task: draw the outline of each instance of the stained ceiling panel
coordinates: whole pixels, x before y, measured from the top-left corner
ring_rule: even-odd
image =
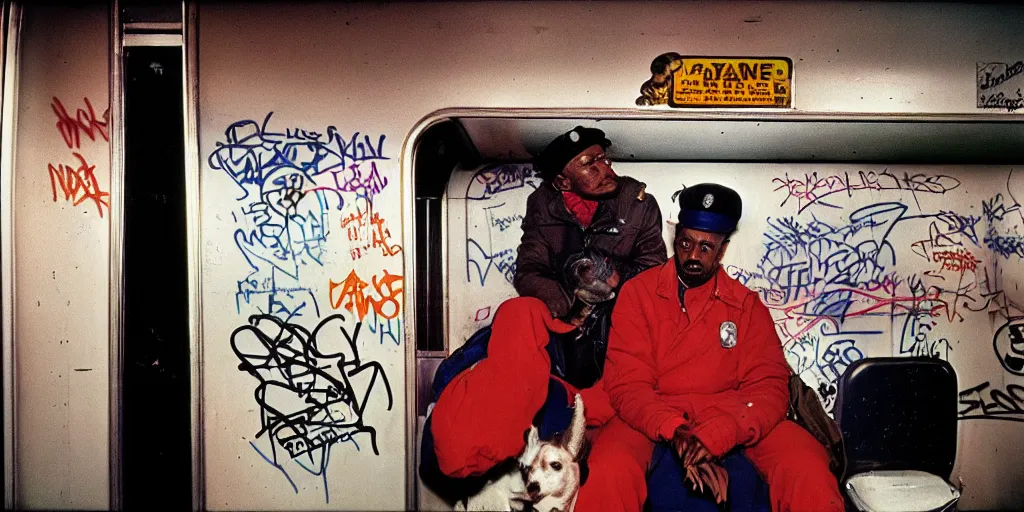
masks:
[[[607,153],[616,161],[775,161],[794,162],[827,161],[831,162],[870,161],[878,162],[1006,164],[1024,163],[1024,119],[1016,116],[929,116],[769,115],[745,114],[724,116],[702,115],[683,117],[673,112],[654,111],[647,117],[623,118],[621,113],[598,113],[591,117],[576,115],[558,118],[549,113],[529,113],[517,118],[514,112],[492,112],[501,117],[478,116],[455,116],[484,160],[528,160],[553,138],[577,125],[601,128],[614,143]]]

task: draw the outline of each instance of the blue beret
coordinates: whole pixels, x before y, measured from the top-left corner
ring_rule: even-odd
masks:
[[[681,191],[678,198],[680,206],[679,222],[678,226],[712,233],[729,234],[735,230],[742,213],[742,201],[738,193],[731,189],[721,185],[709,183],[703,183],[691,186]]]
[[[604,148],[610,147],[611,143],[606,137],[604,132],[599,129],[578,126],[557,137],[549,143],[535,160],[535,166],[545,180],[549,180],[554,178],[562,172],[566,164],[586,149],[596,144]]]

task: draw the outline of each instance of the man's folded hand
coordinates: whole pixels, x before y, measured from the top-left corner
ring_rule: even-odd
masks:
[[[708,461],[698,465],[685,466],[686,472],[686,480],[690,481],[693,488],[703,493],[705,485],[710,490],[715,499],[716,503],[724,503],[727,497],[728,483],[728,474],[724,467],[712,461]]]
[[[699,440],[693,435],[689,424],[683,424],[676,428],[671,443],[685,470],[685,479],[691,482],[694,489],[703,493],[705,486],[711,491],[717,503],[722,503],[726,500],[728,485],[728,473],[721,465],[714,461],[710,453]]]
[[[711,460],[712,458],[710,453],[696,437],[692,437],[691,440],[687,446],[687,451],[680,456],[684,466],[694,466],[702,464]]]

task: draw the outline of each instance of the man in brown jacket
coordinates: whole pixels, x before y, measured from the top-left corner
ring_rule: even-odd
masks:
[[[601,130],[579,126],[553,140],[536,159],[536,167],[546,182],[529,196],[522,226],[523,233],[518,252],[514,285],[520,296],[538,298],[544,302],[554,317],[575,325],[578,331],[560,339],[565,361],[554,360],[553,372],[578,387],[588,387],[594,384],[602,372],[615,290],[623,283],[642,271],[667,262],[666,247],[662,235],[662,216],[656,199],[645,191],[646,185],[632,178],[615,175],[605,151],[611,144]]]
[[[576,393],[582,395],[588,425],[599,426],[615,415],[599,381],[603,368],[612,306],[618,286],[641,271],[667,262],[660,210],[654,197],[645,193],[643,183],[614,174],[604,150],[611,144],[600,130],[577,127],[553,140],[535,161],[546,182],[529,196],[514,283],[521,296],[501,304],[490,327],[476,334],[439,366],[434,383],[435,405],[425,425],[420,473],[427,485],[450,500],[461,499],[479,490],[488,480],[499,478],[509,459],[521,454],[525,445],[524,432],[534,423],[545,440],[568,426]],[[540,491],[527,483],[528,498],[534,501]]]

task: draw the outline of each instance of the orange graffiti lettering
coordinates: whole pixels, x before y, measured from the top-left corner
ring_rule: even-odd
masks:
[[[95,203],[100,217],[103,218],[103,207],[109,208],[108,197],[109,193],[101,191],[100,186],[94,172],[95,166],[89,165],[80,153],[72,153],[80,162],[78,169],[60,163],[56,168],[53,164],[48,164],[54,202],[58,202],[58,185],[64,195],[64,199],[72,201],[76,206],[87,200],[91,200]]]
[[[375,213],[372,221],[375,227],[372,236],[372,247],[376,248],[380,248],[384,256],[394,256],[403,250],[398,244],[388,244],[391,237],[391,233],[388,229],[383,227],[383,223]]]
[[[331,304],[334,309],[344,308],[356,314],[361,321],[371,309],[379,316],[386,319],[392,319],[398,316],[400,309],[399,295],[403,293],[402,284],[403,276],[391,274],[385,270],[382,277],[373,276],[371,293],[367,295],[366,290],[371,284],[363,281],[353,269],[343,282],[337,283],[332,280],[329,281],[329,291]],[[335,297],[335,291],[338,287],[340,290]]]
[[[58,119],[56,126],[68,147],[72,149],[80,149],[80,132],[84,134],[95,142],[97,134],[105,140],[109,142],[108,128],[109,110],[104,111],[102,121],[97,118],[95,111],[88,98],[83,98],[87,109],[77,109],[76,116],[72,118],[58,98],[53,96],[51,106]]]

